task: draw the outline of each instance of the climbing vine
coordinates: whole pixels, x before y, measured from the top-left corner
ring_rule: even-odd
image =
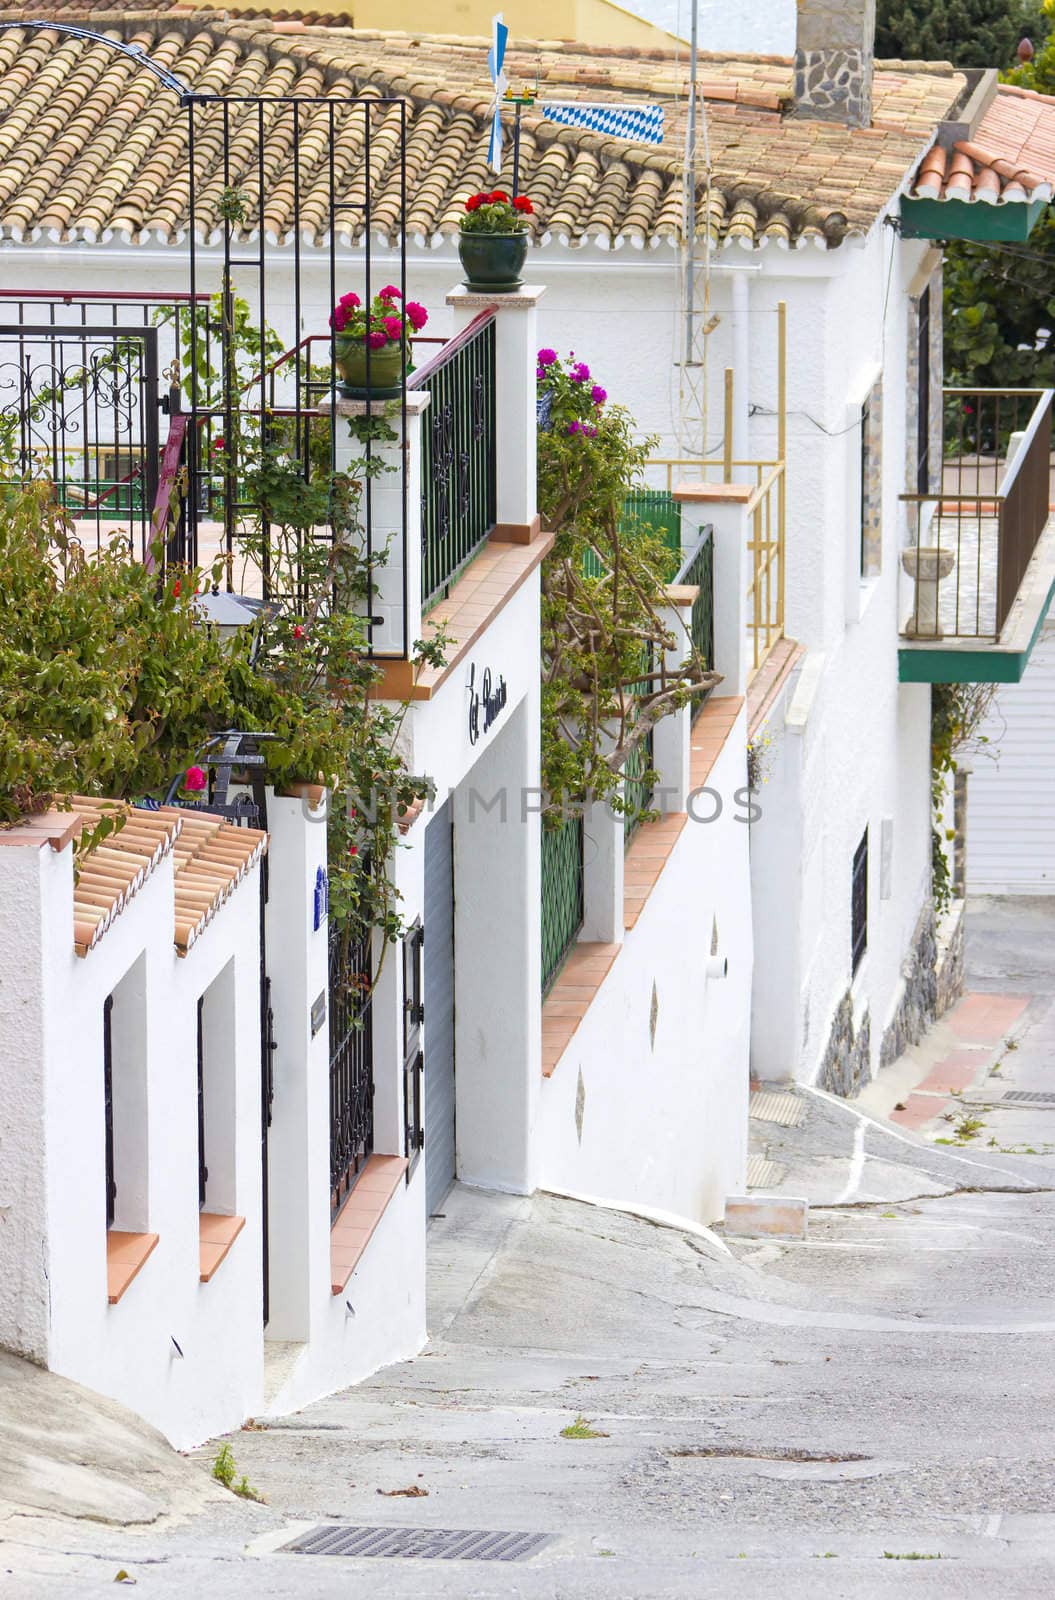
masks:
[[[932,891],[937,912],[940,916],[948,907],[953,897],[953,883],[945,847],[954,836],[943,832],[941,825],[947,780],[957,771],[956,754],[968,745],[977,746],[988,741],[979,733],[997,692],[994,684],[949,683],[933,685],[931,711],[931,776],[932,832]]]
[[[542,568],[542,786],[548,798],[547,814],[555,820],[564,808],[580,806],[588,799],[608,800],[615,811],[625,808],[621,795],[623,766],[657,722],[721,680],[691,647],[685,664],[671,667],[665,657],[680,641],[665,617],[666,586],[676,574],[677,558],[644,522],[623,520],[625,498],[641,481],[653,440],[635,441],[633,420],[625,408],[611,403],[585,363],[545,348],[538,353],[539,431],[538,474],[540,512],[555,540]]]
[[[408,772],[397,748],[405,708],[374,699],[379,672],[367,655],[367,633],[361,605],[370,578],[358,533],[363,484],[384,467],[380,455],[366,447],[392,431],[383,417],[364,423],[363,452],[346,473],[305,476],[298,461],[276,445],[259,444],[240,464],[257,512],[239,529],[239,554],[246,567],[263,562],[266,524],[272,601],[247,634],[225,642],[203,624],[197,596],[220,579],[221,570],[166,568],[164,577],[127,557],[127,540],[118,535],[99,554],[87,554],[43,464],[26,473],[6,433],[0,443],[0,666],[0,826],[76,791],[130,800],[165,796],[173,779],[195,764],[212,734],[231,727],[267,735],[268,778],[280,788],[299,781],[328,786],[336,816],[331,831],[332,905],[358,932],[379,927],[390,941],[400,926],[390,863],[401,814],[426,795],[428,785]],[[414,646],[415,668],[440,658],[441,638]]]

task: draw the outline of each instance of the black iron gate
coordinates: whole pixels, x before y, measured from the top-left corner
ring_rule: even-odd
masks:
[[[330,1137],[331,1217],[336,1218],[373,1149],[373,1073],[369,938],[355,938],[347,925],[332,920],[329,929]]]
[[[0,425],[8,429],[21,472],[45,470],[53,479],[59,501],[74,520],[82,542],[94,539],[97,549],[119,533],[127,534],[130,552],[142,558],[150,546],[149,530],[158,490],[160,381],[157,328],[6,323],[0,325]]]

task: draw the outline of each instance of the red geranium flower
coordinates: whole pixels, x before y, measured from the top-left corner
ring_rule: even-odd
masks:
[[[293,633],[294,638],[299,640],[303,637],[305,631],[302,625],[298,624],[294,626]]]
[[[508,202],[510,198],[506,192],[500,190],[496,190],[491,193],[489,198],[491,203]]]
[[[512,204],[517,211],[527,215],[533,214],[533,208],[531,200],[525,195],[519,195],[513,199]]]
[[[479,194],[474,194],[467,199],[465,203],[465,209],[469,212],[474,212],[483,202],[483,197]]]
[[[173,586],[172,592],[173,596],[177,598],[180,596],[181,588],[181,580],[177,579]]]

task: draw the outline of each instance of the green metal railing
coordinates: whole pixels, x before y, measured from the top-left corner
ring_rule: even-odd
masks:
[[[661,542],[670,552],[670,569],[666,576],[671,580],[681,557],[681,507],[669,491],[647,490],[632,491],[625,499],[618,529],[620,535],[647,534]],[[604,566],[592,550],[586,550],[583,559],[583,569],[586,577],[598,577],[603,574]]]
[[[495,312],[483,312],[408,379],[408,390],[427,389],[432,397],[422,425],[422,605],[425,610],[444,596],[453,580],[487,541],[496,520]]]
[[[632,750],[623,766],[624,788],[624,849],[628,847],[652,804],[654,789],[654,781],[650,774],[654,765],[654,730],[650,729],[645,739]]]
[[[699,592],[691,608],[689,632],[693,645],[708,669],[713,669],[714,659],[714,575],[713,530],[707,526],[694,550],[688,555],[676,578],[678,584],[698,586]],[[692,699],[692,717],[696,717],[707,699],[710,691],[703,691]]]
[[[650,728],[645,738],[633,748],[623,765],[624,835],[624,849],[628,847],[647,812],[651,809],[654,790],[654,728]],[[634,694],[645,694],[652,686],[648,679],[644,679],[631,687]],[[642,671],[648,671],[651,659],[650,654],[642,662]]]
[[[584,828],[583,817],[568,818],[558,827],[543,826],[541,837],[541,911],[542,989],[543,996],[550,989],[574,944],[584,919],[584,877],[583,870]]]

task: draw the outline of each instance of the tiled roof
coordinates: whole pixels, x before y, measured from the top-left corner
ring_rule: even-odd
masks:
[[[164,856],[173,852],[175,903],[174,943],[178,952],[185,955],[225,901],[267,848],[266,832],[236,827],[217,817],[173,807],[142,810],[99,799],[76,796],[71,803],[83,827],[104,813],[123,812],[124,825],[88,854],[81,864],[74,890],[75,949],[83,956],[96,944]]]
[[[0,36],[0,236],[24,242],[181,242],[188,225],[185,122],[168,91],[134,62],[87,40],[14,30]],[[371,98],[408,99],[408,235],[420,244],[456,233],[465,195],[495,181],[486,160],[491,95],[482,40],[319,28],[162,11],[82,12],[87,24],[138,44],[197,91],[301,96],[339,91]],[[701,184],[701,218],[716,245],[832,245],[867,230],[897,191],[959,95],[965,79],[946,64],[887,63],[876,72],[873,128],[857,129],[783,115],[793,85],[791,61],[786,58],[703,56],[700,66],[712,167],[709,195]],[[660,101],[668,114],[665,143],[650,147],[552,123],[530,110],[524,115],[520,186],[535,200],[534,242],[651,246],[678,243],[682,221],[681,158],[685,116],[685,53],[542,43],[511,48],[505,63],[514,86],[539,80],[542,97]],[[373,227],[394,241],[399,223],[396,113],[379,105],[372,141]],[[219,237],[222,179],[214,140],[202,139],[198,225],[205,238]],[[349,193],[363,178],[360,111],[337,112],[336,172]],[[277,240],[289,237],[293,194],[279,166],[265,203],[264,226]],[[235,113],[233,184],[253,154],[256,112]],[[326,213],[309,175],[302,184],[301,225],[321,245]],[[339,235],[347,244],[357,223],[354,210],[340,216]],[[316,159],[321,192],[326,156],[320,147]],[[243,232],[252,238],[258,220],[250,211]],[[0,14],[28,18],[36,6]]]
[[[172,850],[182,827],[181,813],[136,811],[104,800],[75,796],[71,804],[83,827],[90,826],[104,814],[125,813],[125,825],[104,840],[81,861],[74,885],[74,946],[81,957],[93,949],[162,860]]]
[[[957,142],[949,152],[939,145],[933,146],[920,165],[911,192],[916,198],[979,201],[984,203],[1050,201],[1055,185],[1055,98],[1009,85],[999,85],[995,96],[978,125],[972,140]]]

